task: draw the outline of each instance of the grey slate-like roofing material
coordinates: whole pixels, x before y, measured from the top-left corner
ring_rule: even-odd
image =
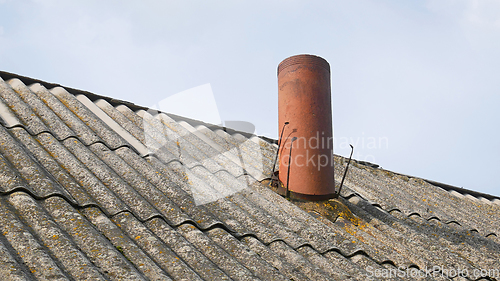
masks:
[[[375,270],[411,269],[423,274],[426,269],[440,267],[441,271],[417,279],[433,280],[498,280],[494,270],[500,270],[500,200],[493,196],[483,196],[457,188],[444,188],[425,181],[355,162],[351,168],[340,199],[313,203],[290,202],[261,183],[271,173],[276,144],[265,139],[162,113],[156,114],[143,107],[77,90],[0,71],[0,267],[1,280],[337,280],[416,279],[401,274],[386,278],[373,275]],[[336,157],[336,180],[341,177],[346,165],[345,158]],[[445,274],[448,269],[467,269],[470,276],[462,277]],[[200,201],[195,196],[221,194],[223,198],[210,198]],[[472,276],[473,271],[490,270],[484,277]],[[163,148],[154,153],[148,150],[151,146]]]

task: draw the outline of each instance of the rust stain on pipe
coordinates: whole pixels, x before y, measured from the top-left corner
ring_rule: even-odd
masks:
[[[290,122],[284,132],[280,150],[280,171],[287,171],[290,164],[290,177],[289,184],[290,196],[293,198],[309,200],[323,200],[335,197],[333,151],[332,112],[331,107],[330,67],[327,61],[320,57],[311,55],[296,55],[283,60],[278,67],[279,107],[279,128],[282,128],[285,122]],[[279,178],[282,183],[287,182],[287,173],[279,173]],[[289,157],[290,144],[293,137],[298,137],[293,143],[293,154]]]

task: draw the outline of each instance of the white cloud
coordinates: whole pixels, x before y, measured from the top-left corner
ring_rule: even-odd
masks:
[[[487,28],[491,28],[495,29],[500,30],[500,1],[494,0],[480,0],[482,1],[474,0],[469,1],[464,13],[464,17],[469,23],[478,27]]]
[[[434,13],[440,20],[445,22],[450,26],[455,26],[466,39],[470,46],[475,50],[483,51],[487,49],[494,50],[500,48],[500,1],[496,0],[463,0],[459,1],[447,0],[427,0],[427,8]]]
[[[460,23],[465,27],[472,27],[493,30],[500,31],[500,1],[496,0],[464,0],[460,1],[446,0],[428,0],[426,5],[429,10],[441,16],[445,16]]]

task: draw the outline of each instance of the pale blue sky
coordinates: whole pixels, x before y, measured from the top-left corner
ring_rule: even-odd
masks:
[[[348,155],[347,141],[356,145],[355,158],[374,162],[387,169],[500,196],[500,185],[496,176],[500,169],[500,78],[500,0],[356,1],[55,1],[18,1],[0,0],[0,69],[148,106],[184,90],[210,83],[222,121],[241,120],[255,124],[258,134],[277,138],[277,87],[276,68],[280,61],[292,55],[306,53],[318,55],[328,60],[331,66],[333,111],[337,154]]]

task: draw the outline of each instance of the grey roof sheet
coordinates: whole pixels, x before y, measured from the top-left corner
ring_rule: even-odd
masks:
[[[0,271],[3,279],[8,280],[366,280],[378,278],[367,276],[375,269],[413,268],[421,271],[436,266],[466,269],[500,269],[500,202],[498,198],[438,184],[384,170],[365,163],[353,162],[340,199],[313,203],[289,202],[263,184],[271,172],[276,145],[270,140],[163,113],[156,113],[132,104],[0,71]],[[346,159],[336,156],[336,180],[340,180],[346,165]],[[426,280],[463,280],[459,277],[426,276]],[[392,276],[394,280],[414,278],[404,276]],[[483,280],[494,280],[499,277],[490,275]],[[162,148],[157,151],[148,151],[147,147]]]

